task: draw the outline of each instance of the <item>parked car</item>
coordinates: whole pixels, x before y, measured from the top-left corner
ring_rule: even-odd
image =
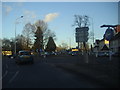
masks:
[[[78,55],[78,51],[73,51],[72,50],[71,55],[74,56]]]
[[[17,64],[24,63],[29,63],[33,64],[34,62],[33,56],[30,51],[19,51],[17,57],[16,55],[15,61]]]
[[[10,58],[13,56],[12,51],[2,51],[2,55],[7,57]]]
[[[109,51],[104,53],[106,54],[103,56],[107,56],[108,57],[110,53]]]
[[[71,55],[72,53],[72,51],[70,51],[69,50],[68,55]]]
[[[109,56],[109,52],[99,52],[97,53],[98,57],[102,57]]]
[[[51,55],[57,55],[57,52],[52,52]]]
[[[15,56],[14,54],[9,57],[9,58],[13,59],[16,58],[16,54]]]

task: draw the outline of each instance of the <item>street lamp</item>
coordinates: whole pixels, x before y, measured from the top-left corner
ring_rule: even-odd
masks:
[[[16,54],[16,23],[18,19],[23,18],[23,16],[19,17],[15,20],[15,56]]]

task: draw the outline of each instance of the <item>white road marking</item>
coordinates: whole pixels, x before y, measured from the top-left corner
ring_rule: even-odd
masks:
[[[19,72],[18,70],[14,75],[9,81],[10,84],[14,79],[15,79]]]
[[[6,71],[4,75],[2,75],[4,76],[0,78],[1,81],[8,73],[8,71]]]

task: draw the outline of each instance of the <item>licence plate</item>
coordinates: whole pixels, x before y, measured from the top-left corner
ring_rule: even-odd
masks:
[[[24,56],[24,58],[29,58],[29,56]]]

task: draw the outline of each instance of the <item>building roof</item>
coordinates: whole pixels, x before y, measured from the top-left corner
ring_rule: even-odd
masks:
[[[102,49],[101,48],[102,51],[106,50],[110,50],[109,49],[106,45],[105,43]]]
[[[96,40],[96,42],[94,43],[98,44],[99,44],[99,43],[104,41],[104,39],[100,39],[102,40]]]
[[[104,38],[99,41],[101,42],[105,41],[104,40]]]

